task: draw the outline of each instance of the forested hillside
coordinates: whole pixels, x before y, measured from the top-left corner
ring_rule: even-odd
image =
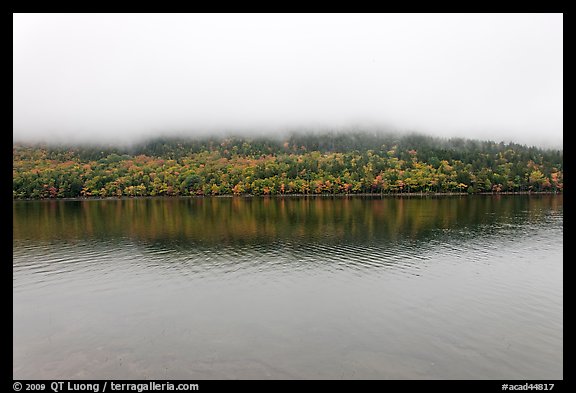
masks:
[[[373,193],[500,192],[541,191],[561,192],[563,187],[563,150],[547,150],[519,145],[460,139],[443,139],[419,135],[392,135],[361,133],[325,133],[321,134],[294,134],[284,139],[235,137],[217,137],[201,139],[159,138],[128,147],[87,145],[61,146],[15,144],[13,148],[13,197],[17,199],[34,198],[206,195],[244,195]]]

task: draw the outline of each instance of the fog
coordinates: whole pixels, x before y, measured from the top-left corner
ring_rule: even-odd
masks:
[[[332,130],[369,129],[418,132],[445,137],[456,136],[561,148],[563,139],[563,14],[351,14],[323,15],[263,14],[13,14],[13,141],[100,142],[129,142],[162,134],[211,135],[217,132],[274,135],[297,129]]]

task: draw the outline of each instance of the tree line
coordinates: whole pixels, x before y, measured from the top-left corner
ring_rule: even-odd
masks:
[[[283,139],[278,138],[226,136],[205,138],[160,137],[129,146],[13,144],[13,198],[19,199],[144,196],[239,195],[393,193],[440,193],[463,192],[469,193],[534,192],[561,192],[563,188],[563,150],[544,149],[511,143],[473,140],[459,138],[445,139],[415,134],[399,135],[357,132],[353,133],[327,133],[293,134]]]

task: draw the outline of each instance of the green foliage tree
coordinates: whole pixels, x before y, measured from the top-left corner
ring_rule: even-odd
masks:
[[[269,138],[214,137],[203,139],[159,138],[128,148],[104,146],[59,146],[18,144],[13,146],[13,198],[116,197],[198,195],[238,195],[391,193],[424,192],[489,192],[548,191],[559,192],[563,190],[563,156],[561,150],[544,150],[520,145],[468,140],[457,138],[449,140],[418,135],[404,135],[357,133],[340,134],[336,133],[313,134],[294,134],[284,140]]]

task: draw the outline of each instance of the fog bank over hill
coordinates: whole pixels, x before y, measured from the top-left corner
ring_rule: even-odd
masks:
[[[274,136],[297,130],[385,130],[518,143],[559,148],[563,141],[563,14],[141,14],[13,14],[13,136],[15,141],[131,143],[163,135],[180,134],[190,136],[237,134]]]
[[[256,140],[268,141],[279,145],[291,139],[310,138],[328,142],[334,139],[357,142],[362,145],[373,143],[388,143],[413,138],[429,140],[437,144],[441,144],[456,140],[461,140],[470,143],[478,143],[487,142],[506,145],[511,144],[533,147],[540,149],[563,150],[563,143],[553,143],[550,139],[534,138],[506,138],[498,135],[492,138],[482,134],[478,137],[469,136],[465,134],[431,133],[370,127],[327,128],[307,128],[302,127],[289,129],[272,128],[267,130],[263,129],[224,130],[178,131],[165,132],[159,131],[134,135],[119,134],[116,138],[110,137],[99,137],[96,132],[91,139],[77,135],[55,135],[51,137],[35,138],[14,138],[14,145],[40,145],[64,148],[78,146],[101,146],[116,149],[120,151],[130,151],[137,147],[160,141],[168,143],[181,142],[185,144],[203,143],[210,140],[215,142],[244,140],[250,142]]]

